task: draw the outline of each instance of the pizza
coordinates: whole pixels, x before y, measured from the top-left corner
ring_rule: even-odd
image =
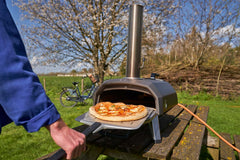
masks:
[[[95,117],[101,119],[101,120],[114,121],[128,121],[137,120],[142,118],[146,116],[148,112],[146,107],[142,105],[129,105],[119,102],[120,103],[105,102],[101,102],[97,104],[96,105],[89,108],[89,113]]]

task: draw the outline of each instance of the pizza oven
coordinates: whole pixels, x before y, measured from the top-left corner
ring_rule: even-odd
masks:
[[[104,82],[103,84],[99,86],[98,90],[95,93],[94,100],[94,104],[96,104],[100,102],[108,101],[113,102],[122,102],[128,104],[133,104],[138,105],[140,104],[149,107],[155,108],[158,115],[162,114],[177,104],[177,96],[175,91],[172,86],[168,83],[164,81],[159,79],[155,79],[154,77],[150,78],[133,78],[125,77],[127,78],[109,80]]]
[[[115,102],[122,102],[128,104],[141,104],[150,107],[155,108],[158,115],[162,114],[174,106],[178,103],[176,91],[173,88],[169,83],[159,79],[156,79],[153,73],[150,78],[140,78],[140,71],[141,49],[141,39],[143,12],[143,7],[139,5],[132,5],[130,8],[129,20],[128,37],[128,48],[126,76],[125,78],[108,80],[101,84],[98,89],[97,89],[93,98],[95,104],[106,101]]]
[[[128,50],[126,72],[126,77],[121,79],[116,79],[108,80],[101,84],[96,91],[93,97],[93,101],[94,105],[100,102],[110,101],[111,102],[122,102],[128,104],[142,105],[146,106],[150,110],[154,110],[153,114],[148,113],[151,116],[148,116],[150,120],[146,120],[146,124],[147,123],[151,122],[153,137],[156,144],[161,142],[159,117],[178,103],[177,95],[173,87],[169,83],[164,81],[160,79],[156,79],[155,76],[157,74],[152,73],[150,78],[140,78],[140,74],[141,46],[141,38],[142,28],[143,6],[137,5],[131,5],[130,7],[128,35]],[[105,127],[105,129],[109,128],[122,129],[134,129],[138,127],[132,127],[139,122],[138,120],[133,122],[121,122],[117,124],[116,123],[108,122],[108,127]],[[89,116],[81,116],[79,121],[84,123],[88,123],[88,117],[86,121],[81,120]],[[92,120],[95,121],[96,119]]]

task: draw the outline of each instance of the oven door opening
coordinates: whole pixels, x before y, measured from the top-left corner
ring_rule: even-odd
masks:
[[[120,102],[122,102],[126,104],[141,105],[143,105],[149,107],[155,108],[155,100],[153,96],[146,93],[141,92],[137,91],[129,90],[109,90],[101,93],[101,95],[100,95],[97,103],[100,102],[109,101],[113,103]]]

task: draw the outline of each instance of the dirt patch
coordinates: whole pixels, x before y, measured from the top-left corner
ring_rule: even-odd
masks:
[[[240,106],[229,106],[232,108],[240,108]]]

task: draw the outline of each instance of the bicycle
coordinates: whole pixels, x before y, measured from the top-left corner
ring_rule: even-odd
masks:
[[[63,87],[60,96],[60,102],[63,107],[72,107],[76,106],[78,102],[82,103],[86,101],[88,99],[92,98],[92,97],[94,93],[98,87],[98,82],[99,82],[97,74],[96,76],[94,76],[91,74],[89,75],[85,75],[91,80],[92,84],[91,88],[86,89],[81,93],[78,86],[79,82],[72,82],[72,83],[74,87],[75,88],[71,87]]]

